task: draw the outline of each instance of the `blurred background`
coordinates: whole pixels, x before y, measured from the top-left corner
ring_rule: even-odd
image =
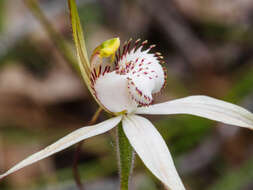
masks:
[[[99,44],[107,39],[119,36],[122,42],[130,38],[148,40],[152,44],[157,44],[155,50],[161,52],[165,58],[168,75],[168,83],[162,95],[156,97],[156,102],[197,94],[204,94],[235,103],[253,111],[253,1],[249,0],[126,0],[78,0],[78,7],[89,53]],[[97,107],[82,81],[72,66],[75,61],[75,50],[73,45],[67,0],[0,0],[0,172],[7,170],[17,162],[46,146],[81,126],[87,125]],[[150,117],[166,140],[184,184],[188,190],[253,190],[253,132],[249,130],[221,124],[193,116],[173,115],[175,116],[156,116]],[[0,182],[0,190],[77,190],[72,173],[73,157],[75,150],[74,146],[68,149],[13,174]],[[84,182],[86,190],[110,190],[118,188],[118,177],[114,135],[114,131],[86,140],[81,149],[79,165],[81,178]],[[144,166],[137,157],[132,182],[132,190],[161,190],[165,188]],[[108,117],[104,114],[100,115],[98,122]]]

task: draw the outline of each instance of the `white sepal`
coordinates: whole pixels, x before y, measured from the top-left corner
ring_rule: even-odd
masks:
[[[165,142],[162,137],[150,121],[142,117],[135,115],[130,115],[123,118],[123,129],[130,143],[133,147],[148,169],[171,190],[185,190],[184,186],[176,170],[170,153]]]
[[[28,157],[14,166],[5,173],[1,175],[0,174],[0,179],[22,168],[32,164],[36,162],[52,155],[62,150],[67,148],[72,145],[90,137],[91,137],[104,133],[109,130],[116,126],[121,120],[122,116],[118,116],[92,126],[83,127],[75,131],[60,139],[54,143],[42,150]]]
[[[137,109],[136,113],[141,114],[189,114],[198,116],[225,123],[228,124],[253,129],[253,114],[247,110],[239,106],[223,101],[213,98],[206,96],[197,95],[199,96],[191,96],[162,103],[140,108]]]

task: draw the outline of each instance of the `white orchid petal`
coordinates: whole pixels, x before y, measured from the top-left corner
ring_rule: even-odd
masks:
[[[177,172],[174,165],[172,158],[165,142],[162,137],[150,121],[142,117],[134,115],[130,115],[132,116],[127,116],[123,118],[123,129],[130,143],[144,163],[157,178],[163,182],[166,186],[172,190],[183,190],[185,189]]]
[[[147,105],[151,104],[153,99],[152,96],[152,91],[149,89],[153,89],[155,86],[154,80],[150,80],[148,77],[148,76],[141,75],[138,77],[133,77],[128,79],[128,88],[131,95],[140,105]]]
[[[113,71],[113,72],[102,75],[97,79],[95,84],[94,87],[96,94],[96,95],[99,100],[109,111],[114,112],[121,112],[127,109],[129,113],[137,108],[137,104],[136,102],[132,100],[130,93],[129,95],[128,86],[128,81],[124,75],[119,75],[114,72],[116,71]]]
[[[141,105],[148,105],[152,103],[153,99],[152,94],[160,91],[163,86],[165,82],[165,75],[162,67],[157,57],[153,53],[148,53],[149,49],[147,50],[142,50],[142,46],[135,51],[132,51],[128,53],[122,58],[118,64],[120,65],[119,70],[125,71],[128,76],[129,82],[129,89],[131,94],[136,101]]]
[[[121,120],[122,116],[118,116],[110,119],[98,124],[91,126],[83,127],[71,133],[52,144],[44,149],[28,157],[22,161],[17,164],[5,173],[1,175],[0,174],[0,179],[3,178],[8,175],[15,172],[20,169],[52,155],[62,150],[67,148],[72,145],[90,137],[98,135],[104,133],[109,130],[116,126]]]
[[[232,125],[235,125],[248,128],[253,129],[253,114],[245,109],[239,106],[223,101],[213,98],[206,96],[202,96],[191,96],[162,103],[153,105],[152,106],[139,108],[137,109],[136,113],[141,114],[189,114],[198,116]]]

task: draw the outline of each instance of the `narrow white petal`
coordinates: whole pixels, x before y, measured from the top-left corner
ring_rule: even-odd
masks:
[[[120,121],[122,117],[118,116],[110,119],[98,124],[91,126],[83,127],[75,131],[60,139],[54,143],[42,150],[28,157],[22,161],[17,164],[5,173],[1,175],[0,174],[0,179],[22,168],[32,164],[62,150],[67,148],[72,145],[90,137],[98,135],[104,133],[109,130],[116,126]]]
[[[239,106],[223,101],[213,98],[206,96],[202,96],[191,96],[162,103],[153,105],[152,106],[139,108],[135,113],[142,114],[189,114],[198,116],[232,125],[235,125],[248,128],[253,129],[253,114],[247,110]]]
[[[130,143],[144,163],[157,178],[163,182],[166,186],[172,190],[183,190],[185,189],[177,172],[174,165],[172,158],[165,142],[162,137],[150,121],[142,117],[134,115],[130,115],[132,116],[127,116],[123,118],[123,129]]]

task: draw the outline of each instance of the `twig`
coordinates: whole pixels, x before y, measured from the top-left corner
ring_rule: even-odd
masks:
[[[54,29],[50,22],[47,18],[44,13],[39,6],[37,0],[24,0],[24,1],[26,5],[32,13],[37,19],[46,31],[51,39],[59,50],[65,60],[72,65],[72,66],[75,70],[79,71],[79,69],[77,65],[77,59],[75,58],[69,45],[65,40],[61,34]]]
[[[81,150],[81,149],[83,142],[84,141],[82,141],[78,143],[76,147],[73,161],[73,173],[75,181],[79,189],[80,190],[85,190],[85,189],[81,181],[80,175],[78,171],[78,162]],[[102,111],[102,109],[100,106],[93,116],[89,123],[89,125],[91,125],[95,123],[99,116]]]
[[[73,68],[79,72],[79,69],[76,62],[76,59],[72,53],[71,49],[68,44],[64,39],[53,27],[39,6],[37,1],[35,0],[24,0],[27,6],[34,15],[37,18],[48,34],[50,38],[54,43],[61,53],[66,61],[71,64]],[[74,178],[78,187],[80,190],[84,190],[84,187],[81,181],[80,176],[78,170],[78,163],[79,157],[81,150],[82,144],[82,140],[77,146],[75,152],[73,162],[73,172]],[[102,108],[98,108],[98,109],[93,116],[90,122],[88,123],[91,125],[95,123],[102,110]]]

